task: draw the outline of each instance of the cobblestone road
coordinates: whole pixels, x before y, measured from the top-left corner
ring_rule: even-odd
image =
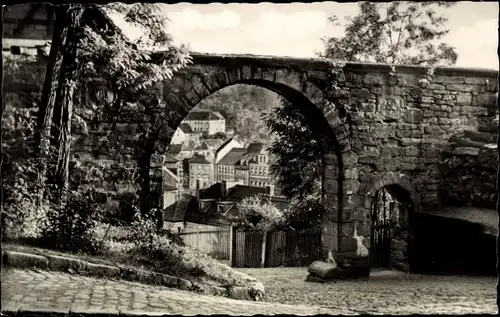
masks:
[[[255,277],[265,285],[266,293],[266,300],[286,304],[300,303],[304,305],[335,309],[342,308],[352,311],[371,313],[394,314],[433,314],[496,313],[496,277],[446,276],[407,274],[395,271],[378,271],[372,272],[368,280],[342,281],[324,284],[304,282],[307,275],[307,268],[267,268],[265,269],[237,269],[240,271]]]
[[[280,268],[278,269],[248,269],[240,271],[257,276],[266,286],[267,302],[242,301],[129,282],[92,278],[55,272],[9,269],[2,272],[2,310],[42,310],[70,312],[138,313],[146,314],[228,314],[232,315],[277,314],[312,315],[317,314],[337,314],[376,313],[396,314],[423,313],[496,313],[495,277],[482,277],[481,278],[409,275],[389,273],[376,273],[367,281],[347,281],[328,284],[305,283],[305,268]]]
[[[190,292],[129,282],[93,278],[54,272],[9,269],[2,272],[2,310],[24,310],[34,311],[38,310],[82,313],[87,312],[151,314],[155,313],[192,315],[201,314],[218,314],[241,315],[268,314],[289,314],[310,315],[329,312],[315,307],[296,306],[261,302],[235,300],[221,297],[202,295]]]

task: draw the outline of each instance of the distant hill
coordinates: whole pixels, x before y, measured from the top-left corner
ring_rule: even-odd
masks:
[[[275,93],[269,90],[253,85],[238,84],[224,88],[211,95],[202,101],[196,108],[201,109],[217,111],[221,113],[226,119],[226,130],[235,130],[235,134],[239,135],[245,142],[260,141],[267,144],[270,142],[271,134],[262,119],[262,115],[269,112],[276,107],[281,107],[281,102],[279,96]]]

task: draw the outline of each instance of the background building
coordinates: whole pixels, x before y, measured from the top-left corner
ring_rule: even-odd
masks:
[[[205,188],[211,186],[214,182],[214,164],[206,159],[204,156],[199,155],[195,155],[189,162],[189,189],[196,189],[196,181],[199,180],[200,189]]]
[[[209,136],[218,132],[226,132],[226,120],[219,112],[203,110],[195,110],[197,111],[192,111],[184,118],[183,122],[187,124],[191,127],[194,132],[206,132]]]

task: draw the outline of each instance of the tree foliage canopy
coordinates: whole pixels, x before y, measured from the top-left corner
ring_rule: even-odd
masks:
[[[269,129],[277,135],[277,139],[272,143],[269,149],[270,153],[276,156],[276,161],[271,166],[271,171],[278,177],[278,181],[282,188],[283,193],[290,198],[302,199],[309,195],[313,195],[317,196],[321,192],[322,162],[322,150],[316,136],[312,133],[305,116],[298,108],[285,100],[281,99],[283,106],[268,115],[264,116],[264,120]]]
[[[445,26],[447,19],[441,14],[437,13],[436,9],[443,7],[450,7],[456,3],[450,2],[433,1],[425,2],[394,1],[381,3],[371,2],[359,2],[360,11],[355,17],[346,16],[347,23],[344,36],[340,37],[332,37],[323,39],[325,47],[325,52],[323,56],[338,60],[400,64],[433,65],[452,65],[456,63],[458,56],[454,48],[441,41],[449,31]],[[339,18],[334,15],[328,19],[334,26],[339,26]]]
[[[250,142],[257,141],[266,143],[272,138],[267,127],[261,118],[261,114],[269,112],[275,107],[280,106],[279,96],[267,89],[256,86],[238,84],[221,89],[208,97],[199,104],[199,109],[207,109],[220,112],[226,120],[226,130],[233,130],[244,142]]]
[[[240,212],[239,221],[240,219],[240,225],[251,230],[269,231],[276,228],[280,227],[286,222],[283,213],[271,202],[261,198],[260,196],[253,196],[251,197],[246,197],[237,205]]]

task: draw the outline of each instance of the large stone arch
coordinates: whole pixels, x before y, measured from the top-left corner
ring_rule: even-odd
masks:
[[[340,115],[340,111],[335,105],[324,98],[323,92],[312,80],[309,72],[287,68],[272,68],[246,65],[231,67],[215,65],[198,65],[196,63],[177,74],[174,78],[163,84],[163,96],[170,109],[178,109],[175,119],[169,122],[169,126],[173,128],[179,125],[182,120],[192,108],[205,98],[219,90],[235,84],[249,84],[259,86],[274,91],[300,107],[306,116],[311,116],[322,121],[330,128],[320,132],[330,137],[334,144],[327,147],[323,158],[325,170],[323,182],[324,196],[326,210],[322,217],[322,255],[325,259],[331,255],[337,258],[341,253],[352,251],[342,245],[342,239],[346,238],[339,229],[339,224],[345,217],[346,210],[348,219],[352,218],[356,193],[358,187],[357,174],[357,155],[352,151],[348,133],[348,127],[343,121]],[[167,135],[168,141],[176,129],[171,129]],[[355,232],[349,233],[343,233],[351,237]],[[321,123],[312,125],[322,127]]]

